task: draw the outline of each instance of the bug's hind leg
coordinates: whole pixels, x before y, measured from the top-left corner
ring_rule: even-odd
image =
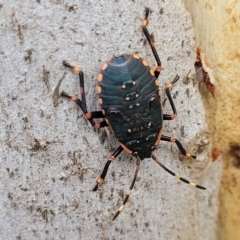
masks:
[[[76,103],[81,109],[85,115],[85,116],[91,124],[93,126],[97,128],[108,126],[107,122],[105,120],[101,122],[97,123],[92,119],[97,118],[103,118],[105,117],[103,113],[100,111],[88,112],[87,110],[85,94],[84,85],[84,76],[82,71],[79,67],[73,66],[68,63],[65,61],[63,61],[63,65],[69,68],[78,73],[79,73],[80,91],[81,96],[81,100],[76,97],[77,96],[72,96],[63,91],[61,94],[61,96],[68,98],[76,102]]]
[[[169,142],[174,143],[176,144],[178,148],[181,153],[182,154],[187,157],[197,158],[195,157],[197,156],[193,156],[185,150],[181,143],[176,139],[175,138],[162,135],[160,140],[162,141],[166,141]]]
[[[152,159],[160,166],[166,171],[172,175],[173,176],[174,176],[183,182],[184,182],[194,187],[204,190],[206,190],[206,188],[202,186],[195,183],[191,182],[188,180],[184,178],[173,172],[166,167],[152,154]]]
[[[149,43],[152,50],[154,56],[157,63],[157,66],[154,72],[156,78],[158,78],[159,75],[161,71],[161,62],[155,47],[154,44],[153,36],[150,35],[147,28],[148,23],[148,19],[149,13],[150,12],[149,8],[146,8],[145,11],[145,17],[142,21],[142,28],[145,35]]]
[[[176,118],[177,114],[174,102],[173,101],[170,91],[170,89],[173,85],[175,83],[179,80],[179,76],[177,75],[174,79],[174,80],[166,84],[166,88],[165,90],[169,101],[172,109],[173,113],[172,115],[168,114],[163,114],[163,120],[172,120]]]
[[[122,212],[125,205],[130,195],[132,189],[133,189],[137,176],[139,169],[140,161],[141,161],[139,157],[137,157],[136,166],[136,168],[133,180],[128,192],[127,193],[126,197],[124,199],[123,203],[114,216],[112,220],[115,220],[120,213],[121,212]]]
[[[98,188],[99,184],[102,184],[103,183],[107,173],[110,163],[122,152],[123,149],[120,145],[115,151],[109,158],[109,159],[106,163],[104,167],[103,171],[99,178],[97,179],[95,187],[94,186],[93,191],[96,191]]]

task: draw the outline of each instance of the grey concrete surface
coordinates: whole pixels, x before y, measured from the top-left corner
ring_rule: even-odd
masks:
[[[45,0],[10,1],[0,0],[0,148],[0,239],[164,239],[198,240],[215,239],[215,225],[218,203],[218,189],[221,172],[221,161],[212,163],[210,156],[211,144],[204,118],[204,109],[198,89],[198,84],[194,79],[195,46],[190,14],[186,10],[182,1],[105,0],[93,1],[82,0],[78,1]],[[180,156],[176,146],[169,143],[160,143],[155,155],[168,167],[182,176],[207,187],[206,191],[193,188],[172,177],[149,158],[141,162],[139,175],[136,184],[125,209],[115,221],[111,221],[114,213],[122,203],[123,198],[131,183],[135,167],[135,160],[126,153],[122,153],[111,166],[105,184],[96,192],[91,191],[107,159],[118,144],[108,129],[94,130],[84,118],[79,108],[72,102],[58,97],[62,89],[72,94],[79,94],[78,75],[61,66],[63,59],[81,67],[84,72],[87,104],[90,111],[99,109],[95,88],[97,74],[101,64],[115,54],[137,52],[148,60],[153,69],[156,65],[154,58],[141,30],[141,20],[144,15],[144,7],[148,7],[152,10],[149,20],[149,31],[154,33],[155,44],[162,61],[163,70],[160,77],[165,112],[171,113],[171,109],[163,90],[165,84],[179,74],[180,80],[171,91],[179,114],[175,121],[164,122],[163,134],[178,138],[190,153],[197,154],[197,159],[186,159]]]

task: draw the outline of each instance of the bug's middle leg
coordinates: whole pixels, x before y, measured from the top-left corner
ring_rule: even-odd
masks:
[[[177,146],[182,155],[187,156],[185,157],[189,157],[196,158],[196,156],[192,156],[191,154],[187,152],[179,141],[180,140],[175,139],[175,138],[162,135],[160,140],[162,141],[166,141],[171,143],[175,143]]]
[[[161,62],[155,47],[154,44],[153,36],[150,35],[147,28],[148,23],[148,19],[149,13],[150,12],[149,8],[146,8],[145,11],[145,17],[142,21],[142,28],[145,35],[149,43],[152,50],[154,56],[157,63],[157,66],[154,72],[156,78],[158,78],[159,75],[161,71]]]
[[[176,118],[177,114],[174,102],[173,101],[172,97],[170,93],[170,89],[173,85],[175,83],[179,80],[179,76],[177,75],[174,79],[174,80],[166,84],[166,88],[165,90],[169,101],[173,112],[173,114],[169,115],[171,114],[163,114],[163,120],[172,120]]]
[[[105,120],[101,122],[97,123],[92,119],[97,118],[103,118],[105,117],[102,111],[98,111],[90,112],[87,111],[86,100],[85,96],[84,83],[84,76],[82,71],[79,67],[73,66],[68,63],[65,61],[63,61],[63,65],[71,69],[79,74],[80,89],[81,99],[81,100],[75,96],[72,96],[63,91],[61,94],[61,96],[63,96],[72,100],[76,102],[76,104],[80,107],[83,112],[85,116],[91,124],[93,126],[97,128],[108,126],[107,122]]]

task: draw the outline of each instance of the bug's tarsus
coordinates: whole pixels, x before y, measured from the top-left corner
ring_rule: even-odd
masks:
[[[65,97],[71,99],[72,97],[68,94],[65,92],[63,90],[60,96]]]
[[[92,190],[93,191],[97,191],[99,184],[96,184]]]
[[[79,73],[80,74],[81,73],[82,75],[82,70],[78,67],[70,64],[64,60],[63,60],[62,64],[66,67],[67,67],[73,70],[74,71]]]
[[[136,167],[134,177],[130,187],[124,199],[123,203],[114,216],[112,220],[115,220],[120,213],[121,212],[122,212],[127,201],[131,193],[131,191],[133,188],[138,174],[140,162],[141,161],[139,157],[137,155]]]
[[[63,59],[62,63],[65,67],[72,68],[72,67],[69,63],[64,60]]]
[[[103,183],[105,178],[108,171],[109,166],[112,161],[115,160],[115,159],[123,150],[122,146],[119,146],[115,151],[109,158],[109,159],[106,163],[104,167],[103,171],[98,179],[97,178],[96,184],[92,190],[95,191],[98,189],[99,184],[102,184]]]
[[[202,186],[195,183],[191,182],[188,180],[182,177],[181,177],[177,174],[173,172],[166,167],[152,154],[152,159],[160,166],[166,171],[172,175],[173,176],[174,176],[183,182],[184,182],[194,187],[204,190],[206,190],[206,188]]]
[[[82,104],[81,100],[77,98],[77,97],[73,95],[69,95],[69,94],[63,91],[62,92],[60,96],[63,97],[65,97],[72,100],[73,102],[74,100],[77,104],[78,105],[79,105],[82,110]]]
[[[173,85],[175,83],[181,78],[177,75],[172,82]]]
[[[145,19],[147,19],[149,15],[150,9],[146,7],[145,10]]]

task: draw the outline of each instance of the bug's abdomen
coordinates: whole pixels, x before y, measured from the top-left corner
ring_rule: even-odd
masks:
[[[118,57],[114,57],[108,62],[104,63],[98,76],[98,81],[97,90],[101,107],[110,126],[119,141],[132,151],[138,151],[138,154],[144,148],[148,151],[156,142],[160,131],[162,127],[162,114],[157,81],[154,75],[154,71],[150,69],[146,61],[135,54],[129,55],[125,54]],[[145,157],[149,157],[144,155],[149,155],[148,153],[142,155]]]
[[[123,111],[124,115],[128,116],[140,111],[145,107],[143,103],[146,102],[150,95],[158,91],[158,87],[156,86],[155,81],[154,73],[150,74],[150,68],[144,65],[143,63],[147,64],[148,63],[137,55],[121,55],[120,57],[116,57],[111,59],[110,61],[103,64],[101,71],[97,77],[102,79],[98,83],[98,94],[100,99],[100,103],[102,108],[106,112],[106,116],[110,108],[115,107],[119,109],[117,110]],[[138,59],[135,57],[139,57]]]

